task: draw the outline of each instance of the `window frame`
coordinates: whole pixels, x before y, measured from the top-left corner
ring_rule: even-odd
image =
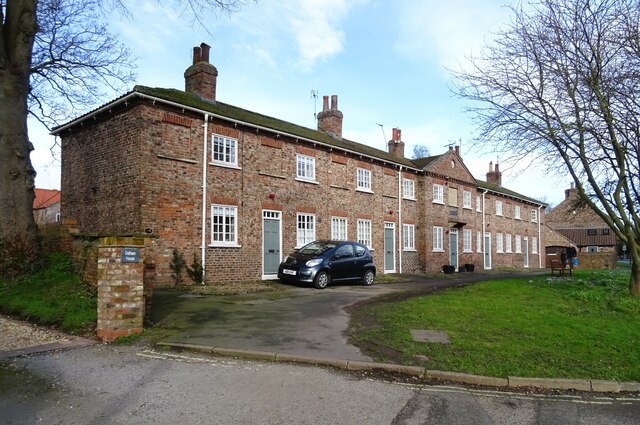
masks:
[[[496,248],[496,253],[504,253],[504,241],[503,234],[501,233],[497,233],[495,234]]]
[[[345,217],[331,217],[331,239],[334,240],[344,241],[348,240],[348,219]],[[344,231],[344,237],[338,233],[341,232]],[[336,228],[336,225],[340,225],[342,228]]]
[[[238,163],[238,140],[234,138],[229,137],[217,134],[213,134],[211,144],[211,164],[221,166],[228,167],[239,168]],[[224,159],[216,159],[216,155],[225,157],[230,154],[226,152],[229,142],[233,142],[233,148],[232,146],[233,156],[233,161],[228,160]],[[216,146],[220,146],[218,139],[222,141],[222,146],[223,152],[216,152]]]
[[[433,252],[444,252],[444,228],[440,226],[433,226],[433,230],[432,249]]]
[[[472,209],[472,193],[469,191],[463,190],[463,209]]]
[[[463,229],[463,253],[471,253],[473,252],[472,247],[473,247],[472,238],[472,230],[470,229]]]
[[[316,240],[316,215],[311,213],[296,213],[296,248],[299,248],[307,244]],[[305,218],[308,219],[304,222],[301,222],[301,218]],[[307,228],[301,228],[301,224],[304,224]],[[305,232],[304,233],[301,239],[301,232]],[[311,232],[310,238],[308,241],[309,236],[309,232]],[[311,229],[308,228],[310,223],[311,225]]]
[[[371,250],[372,248],[372,221],[367,219],[357,219],[356,228],[357,233],[356,234],[356,241],[361,244],[364,245]],[[364,236],[362,232],[365,232]]]
[[[514,205],[514,219],[519,220],[521,220],[521,208],[520,206]]]
[[[532,255],[537,254],[538,254],[538,240],[537,236],[533,236],[531,237],[532,251]]]
[[[210,246],[219,247],[238,247],[238,207],[234,205],[216,204],[211,204],[210,218],[211,232]],[[230,225],[226,222],[228,218],[232,218],[232,240],[228,240],[228,235],[230,232],[225,228]],[[216,209],[222,210],[223,214],[213,215]],[[216,223],[216,217],[222,217],[222,223]],[[222,226],[222,231],[216,231],[214,226]],[[222,235],[222,240],[217,240],[214,238],[218,235]],[[232,211],[232,214],[228,214],[227,211]]]
[[[416,251],[415,242],[415,224],[403,224],[403,251]]]
[[[506,234],[505,235],[505,253],[512,253],[512,234],[508,233]]]
[[[481,231],[477,231],[476,234],[476,252],[478,253],[482,253],[482,233]]]
[[[296,180],[311,182],[317,182],[316,177],[316,158],[312,156],[296,153]],[[306,170],[307,172],[310,164],[312,176],[306,176]],[[305,171],[304,175],[300,173],[301,169],[302,165],[302,171]]]
[[[415,200],[415,181],[412,179],[403,178],[403,199]]]
[[[495,203],[495,215],[498,216],[503,216],[503,205],[502,200],[497,200],[496,198]]]
[[[372,171],[364,168],[358,167],[356,170],[356,191],[367,192],[372,193]]]
[[[521,235],[517,234],[516,236],[515,234],[515,253],[517,254],[521,254],[522,252],[522,242]]]
[[[432,192],[433,198],[432,202],[438,204],[444,205],[444,186],[439,184],[433,184]]]
[[[536,223],[538,222],[538,211],[536,209],[532,209],[531,212],[531,222]]]

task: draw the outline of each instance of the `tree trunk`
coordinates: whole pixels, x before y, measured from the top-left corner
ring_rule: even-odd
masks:
[[[0,50],[0,232],[1,264],[5,269],[14,260],[20,261],[22,270],[28,267],[30,262],[38,256],[39,252],[37,232],[33,214],[34,186],[35,171],[30,160],[30,151],[34,149],[28,138],[27,126],[29,83],[33,41],[37,28],[35,15],[37,0],[15,0],[6,3],[6,17],[2,23]]]

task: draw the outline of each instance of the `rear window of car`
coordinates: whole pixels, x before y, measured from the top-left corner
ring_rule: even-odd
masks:
[[[364,255],[366,251],[366,250],[363,246],[355,245],[354,244],[355,251],[355,255],[356,257],[360,257]]]

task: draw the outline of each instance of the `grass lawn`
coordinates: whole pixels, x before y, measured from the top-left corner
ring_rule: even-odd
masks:
[[[0,312],[24,319],[42,325],[53,326],[63,331],[74,334],[84,334],[95,329],[97,312],[95,292],[83,283],[77,275],[73,273],[73,267],[69,258],[63,254],[52,254],[49,259],[47,268],[26,278],[15,280],[6,280],[0,279]]]
[[[397,302],[383,302],[363,306],[353,312],[349,331],[351,342],[378,361],[391,361],[435,369],[501,377],[509,376],[608,379],[624,381],[640,381],[640,300],[627,295],[629,274],[628,268],[610,271],[575,270],[573,277],[538,276],[525,279],[490,281]],[[441,330],[449,335],[450,344],[413,342],[410,329]]]

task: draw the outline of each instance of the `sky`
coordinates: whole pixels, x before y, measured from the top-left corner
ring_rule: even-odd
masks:
[[[468,57],[479,52],[500,28],[509,22],[510,12],[504,5],[514,2],[510,0],[307,0],[251,1],[234,14],[210,14],[204,18],[206,29],[200,27],[178,8],[164,7],[156,0],[125,0],[132,19],[115,16],[110,24],[112,30],[137,58],[136,83],[144,86],[184,89],[184,71],[191,63],[192,48],[204,42],[211,46],[210,62],[218,68],[217,99],[226,103],[315,129],[315,113],[322,110],[322,95],[338,95],[338,108],[343,112],[343,137],[384,150],[394,127],[401,128],[407,158],[411,156],[414,145],[426,145],[432,155],[443,153],[451,143],[459,144],[464,162],[476,179],[485,180],[490,161],[500,162],[503,187],[555,206],[564,199],[564,190],[571,184],[568,176],[547,176],[542,165],[503,162],[488,149],[471,143],[476,127],[464,111],[465,101],[454,95],[451,69],[464,69]],[[60,189],[59,150],[51,150],[55,140],[30,120],[30,136],[35,148],[31,158],[37,172],[36,187]],[[124,93],[114,93],[104,104]]]

